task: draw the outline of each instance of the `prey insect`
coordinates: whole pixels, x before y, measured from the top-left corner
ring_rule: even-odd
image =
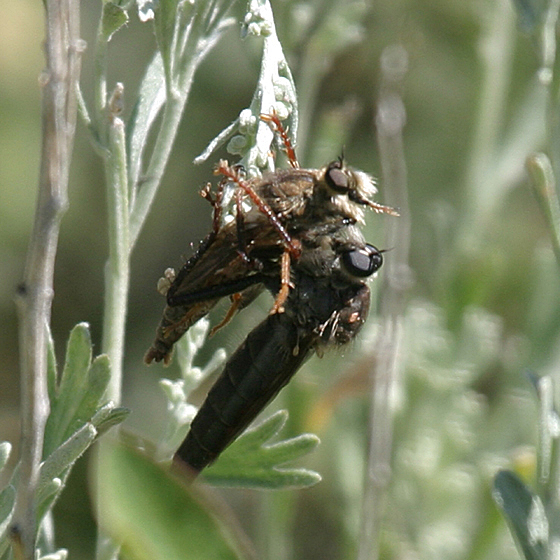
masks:
[[[300,169],[293,148],[277,116],[273,114],[263,116],[283,141],[290,167],[266,174],[261,178],[246,178],[240,169],[220,160],[215,172],[222,177],[214,195],[209,184],[201,193],[213,205],[213,228],[198,249],[176,275],[170,272],[159,287],[168,300],[154,342],[145,357],[146,364],[157,361],[169,362],[174,344],[194,323],[204,316],[224,297],[230,296],[231,308],[217,328],[222,327],[239,311],[248,305],[265,289],[275,297],[269,316],[250,333],[245,341],[230,358],[193,421],[188,434],[175,456],[176,461],[185,463],[197,473],[209,465],[250,423],[296,372],[313,351],[321,355],[326,347],[345,344],[354,338],[367,317],[370,297],[366,280],[382,266],[382,252],[366,242],[360,230],[366,208],[395,215],[396,211],[371,200],[376,190],[371,176],[348,167],[341,157],[319,169]],[[222,202],[226,185],[234,185],[235,219],[223,220]]]

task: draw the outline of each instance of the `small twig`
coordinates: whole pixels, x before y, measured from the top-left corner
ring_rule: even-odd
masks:
[[[22,418],[20,465],[16,511],[12,528],[16,556],[29,560],[35,559],[34,546],[37,532],[35,498],[40,462],[42,458],[44,428],[49,410],[46,376],[47,358],[47,341],[53,293],[53,271],[61,218],[68,205],[67,189],[77,110],[76,92],[79,77],[82,43],[79,37],[79,3],[68,0],[46,0],[46,51],[47,67],[42,75],[41,84],[43,88],[43,138],[36,217],[30,242],[23,282],[18,291],[20,323]]]

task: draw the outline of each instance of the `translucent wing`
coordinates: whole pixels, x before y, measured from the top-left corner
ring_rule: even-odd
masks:
[[[223,296],[244,291],[248,294],[240,308],[251,302],[258,294],[258,290],[252,288],[249,295],[249,288],[259,283],[263,274],[273,275],[278,273],[278,257],[283,249],[277,234],[273,228],[255,224],[248,224],[244,229],[246,246],[242,252],[238,239],[235,222],[223,227],[217,235],[210,234],[192,258],[183,266],[167,292],[168,301],[157,329],[155,341],[145,356],[145,362],[160,361],[169,362],[172,348],[176,341],[196,322],[207,314]]]

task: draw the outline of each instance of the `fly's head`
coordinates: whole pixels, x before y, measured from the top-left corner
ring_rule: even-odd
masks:
[[[354,222],[364,223],[364,209],[369,208],[381,213],[385,213],[398,216],[398,212],[390,207],[379,204],[372,199],[377,190],[374,179],[367,173],[350,168],[345,163],[342,157],[319,169],[315,195],[328,200],[334,212]]]
[[[355,245],[342,246],[332,250],[317,249],[302,256],[302,260],[297,264],[294,280],[295,286],[290,296],[288,311],[294,315],[294,322],[303,324],[304,330],[312,330],[318,335],[315,346],[320,355],[325,348],[334,345],[343,345],[353,340],[365,322],[369,311],[370,293],[366,280],[375,274],[383,264],[383,251],[368,243],[356,241]]]
[[[343,252],[341,256],[342,267],[355,284],[348,286],[350,296],[345,299],[344,306],[330,317],[333,322],[331,327],[332,331],[330,338],[340,344],[346,344],[354,338],[363,325],[368,315],[370,302],[370,291],[364,280],[375,274],[381,267],[383,263],[382,251],[370,244],[365,244],[364,246]]]

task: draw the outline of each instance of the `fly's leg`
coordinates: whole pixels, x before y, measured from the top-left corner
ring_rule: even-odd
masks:
[[[276,298],[272,309],[270,313],[272,314],[284,312],[284,304],[288,297],[290,288],[293,288],[294,286],[290,278],[290,254],[288,250],[285,250],[281,259],[281,286]]]
[[[293,258],[299,259],[301,252],[301,243],[296,239],[292,238],[275,213],[269,206],[240,175],[238,170],[230,166],[226,160],[220,160],[214,174],[222,175],[230,181],[234,183],[243,190],[262,213],[267,217],[282,239],[287,249]]]
[[[205,187],[200,191],[200,195],[210,203],[213,208],[213,221],[212,226],[214,235],[218,234],[221,225],[222,201],[224,188],[226,183],[225,181],[221,181],[218,185],[216,196],[212,196],[211,189],[211,183],[207,183]]]
[[[209,334],[210,337],[214,336],[216,332],[228,324],[239,309],[242,298],[241,293],[237,292],[231,296],[231,305],[223,319],[216,325],[212,328]]]
[[[252,265],[253,262],[247,253],[247,248],[244,224],[244,217],[242,205],[242,190],[237,188],[235,193],[236,203],[236,225],[238,248],[238,252],[239,254],[247,265]]]
[[[288,129],[283,126],[276,112],[274,111],[269,114],[261,114],[260,116],[261,120],[267,122],[275,134],[276,133],[282,141],[287,158],[289,163],[292,168],[300,168],[294,148],[288,135]]]
[[[260,269],[260,263],[255,259],[251,259],[248,254],[246,240],[244,224],[244,217],[242,205],[242,189],[237,189],[235,194],[236,200],[236,226],[238,245],[238,253],[245,263],[255,269]],[[211,183],[209,183],[200,191],[200,195],[204,198],[209,201],[213,208],[213,230],[216,235],[219,231],[221,222],[223,192],[228,180],[227,176],[219,183],[217,192],[215,197],[212,196],[211,189]],[[239,170],[235,167],[233,171],[239,175]]]
[[[214,198],[211,193],[211,183],[207,183],[207,185],[200,191],[200,195],[204,198],[209,201],[213,208],[213,225],[212,230],[206,237],[195,252],[182,267],[178,274],[171,279],[168,276],[166,270],[165,281],[169,280],[169,286],[165,292],[165,283],[158,283],[158,291],[164,295],[172,295],[177,288],[182,283],[183,279],[203,256],[207,250],[215,240],[219,232],[221,219],[221,203],[224,185],[220,184]]]
[[[262,263],[257,259],[253,259],[248,255],[247,248],[244,224],[244,217],[242,205],[242,193],[241,189],[236,189],[235,195],[236,199],[236,225],[238,248],[238,253],[246,265],[251,269],[262,269]],[[231,305],[223,319],[211,329],[209,336],[212,337],[219,330],[228,324],[240,308],[243,298],[242,293],[238,292],[230,295]]]

